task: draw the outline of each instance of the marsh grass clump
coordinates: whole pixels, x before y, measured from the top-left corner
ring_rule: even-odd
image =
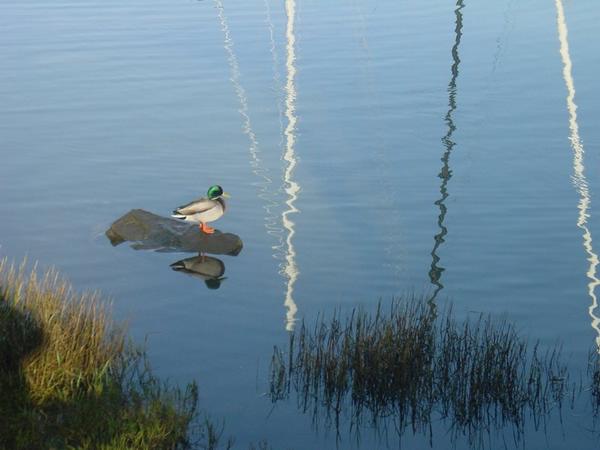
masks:
[[[510,424],[516,436],[521,435],[527,418],[531,419],[536,429],[540,426],[553,408],[560,410],[569,386],[567,368],[560,360],[561,347],[557,346],[541,353],[537,341],[532,344],[518,335],[514,327],[506,321],[494,321],[489,317],[479,316],[476,320],[459,323],[448,313],[437,330],[437,346],[435,360],[434,399],[437,412],[444,418],[450,418],[454,432],[467,435],[472,442],[481,438],[480,431],[498,429]]]
[[[483,316],[460,323],[455,320],[450,309],[439,314],[427,300],[414,297],[404,301],[394,300],[387,311],[380,304],[374,315],[359,309],[354,311],[344,320],[337,311],[330,319],[320,318],[311,329],[304,322],[290,337],[287,354],[276,346],[271,363],[271,399],[276,401],[287,397],[292,390],[296,392],[301,410],[312,413],[315,422],[324,417],[329,425],[333,424],[339,433],[341,412],[348,409],[354,431],[366,418],[372,426],[391,420],[400,434],[408,429],[431,435],[432,420],[441,419],[449,421],[453,434],[465,434],[472,445],[482,438],[481,431],[499,429],[508,424],[512,425],[519,435],[528,416],[538,426],[549,411],[555,406],[559,408],[568,382],[566,367],[559,362],[560,348],[541,354],[536,343],[531,345],[519,336],[510,324]]]
[[[35,270],[27,274],[24,267],[16,268],[3,260],[0,264],[0,424],[0,448],[12,449],[49,448],[114,449],[139,448],[173,449],[189,447],[190,427],[196,415],[197,389],[194,383],[183,389],[170,387],[153,376],[142,349],[132,344],[126,337],[126,327],[113,321],[106,306],[96,294],[78,294],[54,271],[49,271],[39,279]]]

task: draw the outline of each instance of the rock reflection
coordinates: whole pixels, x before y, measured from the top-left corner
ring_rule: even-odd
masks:
[[[197,256],[180,260],[170,265],[173,270],[184,273],[196,278],[203,280],[209,289],[218,289],[226,278],[223,276],[225,272],[225,265],[220,259],[201,254]]]
[[[295,392],[299,407],[303,412],[311,414],[315,425],[334,429],[339,437],[342,433],[342,418],[349,417],[348,429],[358,439],[364,426],[386,433],[388,429],[395,429],[400,438],[405,432],[426,435],[432,442],[434,422],[449,427],[452,438],[465,437],[471,447],[483,447],[493,433],[501,435],[507,430],[517,442],[523,438],[526,421],[539,429],[556,409],[559,413],[570,389],[566,365],[561,362],[559,347],[543,353],[519,336],[512,325],[482,317],[475,321],[457,322],[449,310],[436,317],[432,314],[427,301],[414,298],[404,302],[394,302],[388,312],[379,307],[374,315],[356,309],[345,321],[338,313],[328,320],[321,319],[313,328],[303,324],[290,337],[287,354],[275,347],[271,365],[270,395],[273,402],[285,399]]]

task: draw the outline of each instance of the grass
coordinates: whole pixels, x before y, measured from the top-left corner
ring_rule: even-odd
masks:
[[[405,301],[395,300],[385,313],[381,304],[374,315],[357,309],[344,321],[338,312],[328,319],[320,318],[311,329],[304,323],[290,337],[287,352],[275,347],[271,365],[271,397],[274,402],[288,397],[293,389],[303,412],[312,412],[315,425],[324,420],[339,432],[342,411],[349,411],[351,429],[358,432],[360,425],[366,420],[372,427],[391,420],[399,433],[409,429],[432,436],[432,423],[440,419],[448,421],[452,435],[465,435],[471,445],[480,444],[485,433],[511,425],[515,436],[519,436],[527,419],[531,419],[537,428],[552,409],[560,409],[568,387],[567,368],[560,361],[560,347],[541,354],[537,343],[530,344],[516,333],[514,327],[504,321],[495,321],[483,316],[461,323],[454,319],[450,309],[438,315],[425,300],[414,297]]]
[[[0,449],[52,449],[57,448],[106,449],[174,449],[191,447],[190,429],[197,415],[197,386],[192,383],[183,389],[168,386],[152,375],[143,351],[128,340],[126,327],[110,319],[110,311],[97,294],[79,294],[53,270],[39,279],[35,271],[27,274],[23,265],[17,269],[3,260],[0,264],[0,421]]]
[[[312,413],[316,424],[322,417],[339,432],[342,413],[351,416],[351,430],[357,432],[364,421],[373,426],[391,421],[400,433],[408,429],[432,436],[432,423],[439,419],[449,422],[452,436],[465,435],[471,444],[480,444],[483,434],[511,425],[517,438],[528,419],[538,428],[553,409],[560,409],[570,389],[566,367],[560,360],[560,347],[541,353],[537,344],[521,338],[510,324],[483,316],[459,323],[449,309],[439,314],[422,298],[393,301],[387,311],[380,305],[374,314],[357,309],[345,320],[337,312],[331,318],[321,318],[310,328],[304,323],[290,336],[288,350],[274,349],[271,367],[271,399],[278,402],[296,391],[301,410]],[[183,388],[168,386],[152,374],[143,350],[128,339],[126,325],[112,320],[108,306],[96,293],[79,294],[53,270],[42,277],[2,260],[0,266],[0,449],[142,449],[233,448],[233,439],[223,442],[223,429],[208,418],[200,420],[198,410],[198,391],[194,382]],[[600,359],[595,353],[589,361],[593,412],[600,413]],[[254,449],[271,448],[263,440]]]

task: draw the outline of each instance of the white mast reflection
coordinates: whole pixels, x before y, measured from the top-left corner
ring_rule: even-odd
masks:
[[[591,304],[588,311],[592,320],[591,325],[597,334],[596,344],[600,353],[600,320],[596,314],[598,302],[595,290],[600,283],[596,273],[596,268],[599,262],[598,256],[593,250],[591,233],[587,225],[588,211],[590,207],[591,200],[588,183],[584,171],[584,148],[579,135],[579,129],[577,121],[577,106],[574,100],[575,94],[574,81],[572,75],[572,62],[570,57],[568,41],[568,33],[562,0],[556,0],[558,34],[560,45],[560,52],[563,64],[563,75],[568,93],[566,101],[569,114],[570,141],[573,152],[573,182],[580,197],[578,205],[579,212],[577,225],[583,232],[583,245],[588,257],[589,266],[586,274],[589,280],[588,287],[588,293],[591,299]]]
[[[294,204],[300,190],[299,184],[293,180],[293,172],[297,162],[295,152],[296,128],[297,118],[295,114],[295,101],[296,97],[295,78],[296,70],[295,65],[295,44],[294,25],[296,4],[294,0],[286,0],[285,6],[287,18],[286,35],[286,66],[287,74],[285,88],[285,115],[287,119],[287,125],[284,131],[285,141],[285,150],[282,159],[287,163],[283,174],[284,190],[288,197],[285,203],[287,208],[282,214],[282,222],[287,235],[285,241],[285,262],[282,272],[287,279],[284,305],[286,309],[286,330],[293,331],[297,307],[293,298],[294,287],[299,273],[295,260],[296,254],[293,241],[295,223],[291,220],[290,215],[299,211]],[[240,104],[239,112],[243,120],[243,130],[250,142],[251,165],[254,173],[264,181],[260,183],[260,192],[259,197],[267,202],[265,222],[269,234],[279,237],[275,219],[270,209],[278,204],[268,197],[268,186],[272,183],[261,163],[259,156],[259,145],[250,120],[247,95],[240,81],[241,75],[238,61],[234,49],[234,44],[226,18],[222,1],[214,0],[224,37],[224,44],[231,72],[231,80]],[[274,67],[276,70],[276,59],[272,25],[270,19],[270,10],[267,3],[267,18],[271,35],[271,48],[274,58]]]
[[[296,6],[295,0],[285,0],[285,7],[287,19],[286,30],[286,59],[285,110],[285,115],[287,119],[287,125],[284,131],[286,140],[283,158],[286,164],[283,176],[285,192],[288,196],[286,201],[287,209],[282,212],[282,221],[287,234],[285,241],[286,247],[285,263],[283,271],[287,279],[286,291],[284,305],[287,309],[286,316],[286,330],[293,331],[297,307],[293,297],[294,289],[299,273],[295,260],[296,252],[293,243],[293,238],[295,234],[295,224],[289,216],[300,211],[294,205],[301,187],[293,178],[293,172],[297,163],[295,151],[297,117],[295,113],[296,90],[295,83],[296,70],[295,63],[296,58],[295,51],[295,37],[294,30]]]

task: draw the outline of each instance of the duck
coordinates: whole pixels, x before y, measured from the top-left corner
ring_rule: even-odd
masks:
[[[206,234],[212,234],[215,232],[214,228],[208,226],[207,223],[215,221],[224,215],[226,208],[225,198],[230,198],[229,194],[223,191],[222,187],[218,185],[211,185],[207,192],[207,196],[194,200],[189,203],[179,207],[173,211],[172,217],[189,222],[198,223],[200,231]]]

